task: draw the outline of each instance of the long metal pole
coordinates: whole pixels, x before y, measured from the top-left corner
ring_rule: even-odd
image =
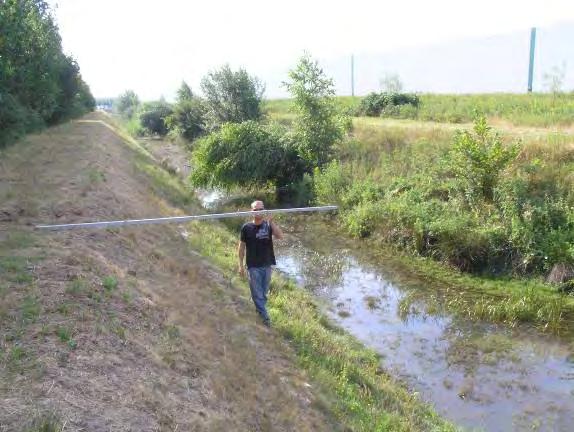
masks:
[[[536,32],[536,28],[531,28],[530,49],[529,69],[528,80],[528,92],[531,93],[533,88],[533,76],[534,62],[535,50]]]
[[[94,222],[66,224],[50,225],[37,225],[34,229],[43,230],[63,230],[89,228],[105,228],[118,227],[132,225],[158,224],[173,223],[182,223],[197,220],[201,220],[218,219],[236,217],[250,217],[260,214],[264,215],[280,213],[311,212],[324,212],[337,210],[338,206],[322,206],[320,207],[314,207],[278,209],[255,211],[247,211],[213,214],[182,216],[169,217],[145,219],[141,219],[114,221]]]

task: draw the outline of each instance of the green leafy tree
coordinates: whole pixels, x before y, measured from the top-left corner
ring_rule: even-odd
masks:
[[[166,124],[169,130],[173,132],[176,136],[180,136],[189,141],[191,141],[203,134],[205,130],[205,117],[206,109],[202,101],[196,97],[189,100],[183,100],[179,102],[174,106],[172,114],[166,118]]]
[[[260,187],[271,183],[278,187],[288,185],[301,180],[305,169],[304,161],[300,159],[294,146],[284,128],[276,125],[262,125],[253,121],[249,121],[242,123],[228,123],[223,125],[220,130],[200,139],[194,152],[192,158],[193,171],[191,175],[191,181],[195,186],[214,187],[228,189],[235,186],[250,187]]]
[[[173,111],[171,107],[168,103],[161,101],[151,102],[143,104],[138,114],[140,124],[146,134],[164,136],[168,133],[168,128],[166,122],[167,118],[172,115]]]
[[[294,110],[296,114],[296,119],[294,125],[294,133],[300,155],[306,160],[309,166],[309,171],[316,167],[321,167],[333,157],[333,145],[342,139],[345,133],[346,123],[344,118],[340,113],[335,103],[334,94],[334,85],[332,79],[326,77],[323,71],[315,60],[311,59],[309,55],[305,55],[299,61],[296,67],[289,72],[289,81],[284,84],[293,97]]]
[[[140,104],[140,101],[136,93],[132,90],[127,90],[117,98],[114,107],[118,114],[126,118],[132,118]]]
[[[0,4],[0,145],[4,145],[16,139],[19,135],[42,127],[46,124],[60,121],[72,115],[79,115],[93,108],[93,99],[88,87],[81,78],[77,63],[62,53],[61,40],[47,2],[42,0],[2,0]]]
[[[491,128],[487,123],[485,116],[480,115],[475,119],[473,133],[469,131],[458,131],[455,137],[454,146],[450,155],[450,167],[456,177],[462,180],[468,198],[472,201],[479,197],[488,201],[493,201],[494,189],[498,183],[501,174],[518,155],[518,148],[517,144],[510,146],[504,146],[500,137],[497,133],[492,133]]]
[[[188,84],[184,81],[183,81],[180,87],[177,92],[177,94],[176,103],[179,104],[183,103],[187,101],[191,101],[194,97],[191,89]]]
[[[208,121],[212,129],[228,122],[238,123],[250,120],[259,120],[261,116],[261,104],[264,91],[264,87],[258,79],[249,75],[243,68],[233,72],[228,64],[219,69],[211,72],[202,79],[201,86],[206,102]]]

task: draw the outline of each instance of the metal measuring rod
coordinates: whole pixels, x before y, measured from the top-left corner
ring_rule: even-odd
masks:
[[[59,230],[82,229],[119,227],[133,225],[159,224],[174,223],[182,223],[197,220],[219,219],[237,217],[250,217],[259,214],[265,215],[283,213],[318,212],[334,211],[339,208],[336,206],[320,206],[318,207],[310,207],[266,210],[254,211],[246,211],[212,214],[180,216],[157,218],[110,221],[106,221],[79,223],[48,225],[36,225],[34,229],[41,230],[50,230],[55,231]]]

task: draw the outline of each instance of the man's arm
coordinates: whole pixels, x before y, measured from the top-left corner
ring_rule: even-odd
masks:
[[[245,242],[241,241],[239,241],[238,250],[238,258],[239,262],[238,271],[241,276],[245,276],[245,265],[244,267],[245,259],[245,250],[246,246]]]
[[[279,240],[283,238],[283,233],[281,229],[278,225],[274,223],[272,219],[269,219],[269,223],[271,227],[272,231],[272,234],[275,238]]]

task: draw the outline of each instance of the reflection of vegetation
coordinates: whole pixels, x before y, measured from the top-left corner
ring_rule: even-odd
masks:
[[[297,255],[297,259],[301,262],[301,271],[307,287],[312,287],[318,285],[331,287],[340,285],[343,273],[347,263],[346,257],[341,254],[324,255],[302,247],[296,246],[292,248],[293,253]]]
[[[515,348],[515,343],[510,337],[500,334],[457,334],[459,329],[451,338],[446,354],[446,358],[449,365],[456,365],[463,366],[467,372],[475,371],[481,365],[495,365],[504,360],[509,360],[513,362],[519,362],[520,360],[516,353],[512,352]]]

